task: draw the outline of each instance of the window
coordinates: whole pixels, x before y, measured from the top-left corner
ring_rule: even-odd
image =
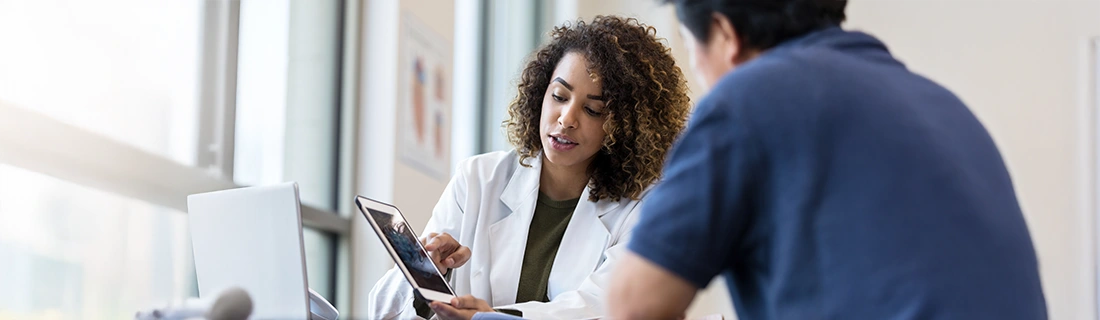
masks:
[[[15,104],[189,165],[195,163],[197,98],[202,1],[99,0],[95,1],[67,0],[44,1],[0,1],[0,61],[0,100]]]
[[[60,0],[0,1],[0,176],[0,302],[0,319],[66,319],[131,318],[135,312],[197,295],[185,207],[186,194],[232,187],[295,180],[301,188],[309,284],[314,289],[336,303],[338,261],[342,253],[336,246],[350,229],[349,218],[335,215],[341,164],[341,90],[344,1],[243,0],[238,9],[233,1]],[[210,88],[224,91],[225,106],[203,98]],[[212,152],[228,158],[229,162],[203,160]],[[30,119],[29,125],[10,119]],[[279,50],[263,51],[274,43]],[[59,130],[21,130],[47,127]],[[211,50],[211,42],[225,46]]]
[[[508,142],[501,127],[502,122],[507,119],[507,108],[516,95],[516,84],[530,54],[544,41],[551,26],[547,25],[551,2],[536,1],[481,0],[467,4],[481,6],[481,12],[467,13],[480,19],[459,19],[465,23],[476,23],[480,31],[480,47],[456,48],[456,56],[478,67],[477,74],[467,71],[482,86],[473,88],[456,87],[456,91],[460,90],[475,91],[475,97],[468,98],[462,93],[456,92],[456,115],[465,110],[476,108],[480,118],[475,120],[479,132],[478,143],[473,154],[494,151],[512,149]],[[460,161],[471,154],[457,156],[453,161]],[[470,38],[470,35],[456,34],[456,38]],[[454,144],[461,146],[467,143],[459,141]],[[462,82],[456,79],[455,84]],[[462,74],[456,71],[456,75]]]
[[[193,296],[195,291],[194,271],[185,215],[180,212],[84,187],[22,169],[0,164],[0,238],[0,293],[0,319],[129,319],[140,306],[156,306],[180,297]]]
[[[1089,51],[1089,56],[1090,60],[1088,64],[1091,68],[1090,82],[1087,95],[1091,102],[1092,119],[1091,124],[1093,149],[1092,147],[1093,176],[1089,183],[1093,192],[1100,192],[1098,188],[1100,185],[1100,37],[1093,37],[1090,42]],[[1094,245],[1094,256],[1096,260],[1094,270],[1098,279],[1100,279],[1100,237],[1096,237]],[[1099,217],[1094,220],[1093,230],[1100,230],[1100,197],[1095,197],[1091,204],[1095,214]],[[1096,298],[1095,303],[1100,304],[1100,286],[1095,287]]]
[[[342,20],[343,13],[341,1],[297,1],[247,0],[241,3],[239,33],[236,114],[234,180],[243,185],[259,185],[290,181],[298,182],[302,203],[331,212],[336,212],[337,195],[339,151]],[[306,246],[308,281],[311,288],[331,300],[335,295],[335,279],[336,235],[307,227],[303,235]]]
[[[151,2],[138,0],[82,1],[0,1],[0,71],[0,100],[184,164],[195,164],[199,37],[202,3],[190,1]],[[195,294],[194,275],[185,215],[178,211],[76,184],[9,165],[0,165],[0,284],[0,318],[30,319],[47,318],[128,318],[142,306],[152,306]]]

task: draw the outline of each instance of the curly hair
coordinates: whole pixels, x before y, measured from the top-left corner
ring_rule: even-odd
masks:
[[[602,80],[602,94],[606,99],[607,117],[602,129],[607,133],[601,148],[588,168],[590,195],[589,200],[594,202],[603,199],[617,201],[621,198],[639,199],[643,191],[660,178],[666,154],[684,128],[690,106],[686,79],[670,54],[671,50],[656,37],[656,29],[641,23],[637,19],[612,16],[598,16],[589,22],[579,21],[554,28],[550,33],[551,41],[535,53],[521,73],[516,99],[509,106],[509,119],[503,122],[509,140],[520,156],[520,164],[529,167],[524,161],[536,157],[543,148],[539,131],[543,99],[555,68],[566,53],[575,52],[582,54],[588,62],[588,72],[593,78]]]

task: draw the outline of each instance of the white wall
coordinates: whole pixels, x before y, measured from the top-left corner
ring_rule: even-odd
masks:
[[[401,162],[397,152],[397,107],[399,103],[397,60],[401,53],[398,40],[402,31],[402,19],[408,14],[421,22],[448,42],[447,47],[453,42],[454,18],[454,2],[426,0],[380,0],[365,2],[363,8],[362,57],[360,75],[360,119],[357,193],[393,204],[401,210],[414,230],[423,230],[432,210],[448,180],[430,177]],[[351,318],[366,317],[356,310],[364,310],[368,304],[368,293],[377,281],[393,264],[367,222],[362,219],[353,219],[353,284]],[[453,70],[444,70],[444,74],[451,74]],[[449,135],[443,139],[449,142]]]
[[[849,28],[865,30],[885,41],[893,53],[913,70],[938,82],[957,93],[981,119],[996,140],[1008,165],[1039,256],[1043,284],[1051,319],[1095,319],[1094,211],[1090,205],[1095,199],[1095,191],[1090,184],[1097,171],[1088,163],[1097,141],[1088,132],[1095,130],[1085,94],[1088,83],[1087,44],[1089,37],[1100,36],[1100,1],[979,1],[973,0],[927,1],[853,1],[849,7]]]
[[[446,171],[444,178],[436,178],[426,175],[410,166],[399,161],[395,166],[394,173],[396,178],[395,185],[394,204],[399,207],[415,230],[422,230],[430,217],[433,209],[449,180],[451,173]],[[404,13],[410,14],[423,23],[447,42],[443,47],[452,47],[454,35],[454,1],[422,0],[401,0]],[[450,141],[449,133],[442,140]],[[446,74],[451,75],[453,70],[445,70]],[[450,115],[448,109],[448,120]]]

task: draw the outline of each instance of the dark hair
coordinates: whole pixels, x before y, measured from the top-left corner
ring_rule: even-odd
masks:
[[[713,13],[719,13],[729,19],[737,33],[743,47],[756,50],[767,50],[785,41],[822,28],[840,25],[845,19],[845,8],[848,0],[661,0],[666,4],[670,3],[674,4],[679,19],[698,41],[705,42],[709,36],[709,29]]]
[[[523,70],[518,85],[518,95],[509,107],[509,119],[503,123],[510,143],[516,148],[523,166],[526,159],[534,158],[543,148],[539,131],[543,99],[555,68],[566,53],[575,52],[582,54],[588,62],[588,73],[602,81],[602,96],[606,97],[607,118],[603,126],[607,136],[589,168],[590,180],[590,202],[606,198],[616,202],[621,198],[638,199],[643,191],[660,177],[666,154],[684,127],[690,107],[686,80],[671,55],[671,51],[656,38],[656,30],[633,19],[610,16],[599,16],[587,23],[580,21],[552,29],[550,42],[536,52]]]

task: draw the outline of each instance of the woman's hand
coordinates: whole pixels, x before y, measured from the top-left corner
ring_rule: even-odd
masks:
[[[460,245],[451,235],[445,233],[431,233],[426,237],[422,238],[421,242],[429,254],[431,259],[439,270],[445,275],[448,271],[448,269],[452,269],[460,267],[468,261],[471,255],[471,251],[469,247]]]
[[[446,320],[468,320],[472,318],[475,313],[482,312],[495,312],[486,301],[476,298],[471,295],[459,297],[454,298],[450,301],[450,305],[437,301],[430,302],[430,306],[439,318]]]

